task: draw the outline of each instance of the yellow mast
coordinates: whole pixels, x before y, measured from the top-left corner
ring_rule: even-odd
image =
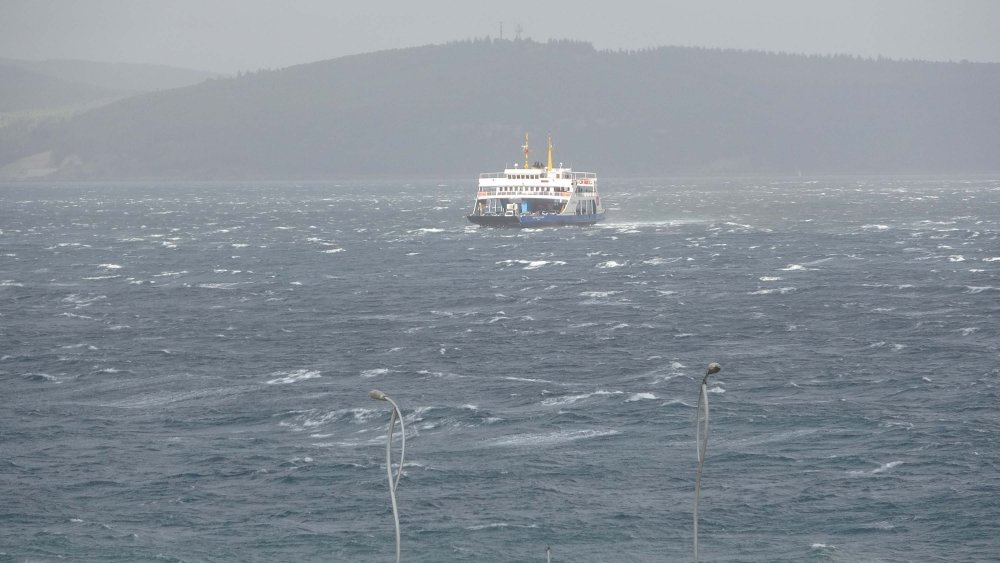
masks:
[[[548,150],[547,167],[547,171],[551,171],[553,167],[552,155],[552,151],[553,147],[551,139],[551,135],[548,135]]]
[[[528,133],[525,133],[525,141],[522,147],[524,154],[524,164],[523,168],[526,169],[529,167],[529,152]]]

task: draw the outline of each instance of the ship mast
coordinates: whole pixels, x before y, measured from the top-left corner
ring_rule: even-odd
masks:
[[[551,139],[551,134],[548,137],[548,150],[547,167],[547,171],[551,171],[553,167],[552,151],[553,147]]]
[[[523,168],[525,169],[529,168],[529,150],[528,133],[525,133],[525,141],[522,147],[524,155],[524,163]]]

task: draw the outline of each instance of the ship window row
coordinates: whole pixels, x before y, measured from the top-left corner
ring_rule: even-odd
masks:
[[[506,194],[513,193],[537,193],[552,194],[557,191],[560,192],[566,192],[570,191],[569,188],[563,188],[555,187],[521,186],[519,187],[505,186],[497,188],[497,192]]]
[[[535,174],[506,174],[506,179],[535,180],[550,177],[545,175]],[[572,175],[565,173],[556,173],[551,177],[557,179],[572,179]]]

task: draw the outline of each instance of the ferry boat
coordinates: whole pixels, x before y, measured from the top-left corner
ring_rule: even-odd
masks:
[[[570,168],[553,165],[551,136],[548,140],[548,157],[546,166],[539,162],[529,165],[529,146],[527,133],[523,148],[525,161],[522,168],[507,168],[501,173],[480,173],[478,185],[478,192],[472,212],[467,217],[469,221],[480,226],[495,227],[534,227],[564,225],[593,225],[605,218],[605,210],[601,203],[597,187],[597,174],[588,172],[575,172]]]

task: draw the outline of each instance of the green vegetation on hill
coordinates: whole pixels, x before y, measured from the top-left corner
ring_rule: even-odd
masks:
[[[214,80],[183,88],[134,96],[19,135],[0,135],[0,166],[50,150],[55,162],[69,162],[54,175],[66,178],[179,178],[202,179],[337,177],[347,175],[468,175],[518,162],[522,134],[532,132],[537,155],[542,155],[545,134],[552,133],[557,161],[609,175],[768,173],[910,173],[1000,171],[1000,65],[857,59],[845,56],[824,57],[672,47],[633,52],[598,51],[585,43],[481,40],[373,53]]]

